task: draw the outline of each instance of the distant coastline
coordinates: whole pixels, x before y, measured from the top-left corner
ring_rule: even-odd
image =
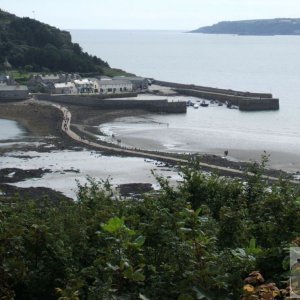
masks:
[[[221,34],[249,35],[258,36],[262,36],[285,35],[300,35],[300,18],[279,18],[277,19],[246,20],[236,21],[226,21],[220,22],[211,26],[201,27],[195,30],[189,31],[192,33]]]

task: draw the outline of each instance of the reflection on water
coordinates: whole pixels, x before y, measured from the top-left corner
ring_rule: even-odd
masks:
[[[0,141],[12,139],[15,139],[23,136],[25,132],[20,126],[19,126],[17,122],[9,120],[1,119],[0,120]]]
[[[41,178],[31,179],[14,184],[21,187],[48,187],[62,192],[66,195],[72,198],[76,199],[77,185],[76,180],[83,184],[86,182],[86,177],[90,176],[98,180],[110,178],[112,184],[116,185],[127,183],[150,183],[157,188],[157,183],[150,170],[156,171],[159,175],[170,176],[172,182],[181,179],[176,171],[158,167],[155,161],[132,157],[128,158],[109,156],[103,156],[98,152],[92,152],[84,150],[82,151],[54,151],[50,153],[40,153],[32,151],[26,152],[14,152],[8,153],[1,158],[1,168],[35,169],[43,168],[44,169],[50,169],[52,173],[47,173]]]
[[[145,149],[175,152],[196,152],[223,155],[224,150],[228,150],[232,158],[245,160],[254,159],[259,159],[263,151],[267,151],[271,156],[272,165],[277,167],[294,171],[300,169],[300,135],[298,131],[291,127],[269,126],[263,126],[270,119],[277,118],[278,112],[260,113],[244,113],[237,110],[232,110],[228,109],[224,106],[208,106],[210,107],[195,109],[189,107],[186,114],[155,115],[153,114],[140,117],[134,117],[120,118],[110,123],[100,125],[100,130],[110,136],[114,136],[121,140],[123,145],[136,148]],[[227,118],[231,118],[231,122],[226,122]]]

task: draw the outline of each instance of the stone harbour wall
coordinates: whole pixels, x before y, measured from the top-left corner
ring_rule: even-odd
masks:
[[[104,99],[101,97],[90,96],[72,95],[60,95],[40,94],[36,94],[37,99],[42,100],[64,104],[83,106],[95,107],[103,109],[139,109],[157,113],[186,113],[186,102],[169,102],[165,99],[166,100],[159,100],[117,99]]]
[[[279,99],[273,98],[272,94],[266,93],[261,93],[243,92],[239,91],[214,88],[200,86],[194,85],[188,85],[184,84],[153,80],[153,83],[158,85],[172,88],[178,93],[183,95],[192,96],[208,100],[216,100],[223,103],[229,103],[238,106],[240,110],[246,111],[269,110],[279,110]]]
[[[170,82],[155,80],[153,80],[153,84],[155,84],[172,88],[179,89],[187,89],[196,90],[200,91],[224,94],[236,96],[254,97],[261,98],[272,98],[272,94],[268,93],[261,93],[245,92],[228,89],[224,89],[208,87],[201,86],[190,84],[183,84]]]

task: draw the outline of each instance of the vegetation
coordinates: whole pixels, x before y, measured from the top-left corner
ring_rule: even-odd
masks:
[[[278,289],[286,286],[282,283],[288,276],[288,248],[290,244],[299,245],[300,227],[300,194],[297,188],[282,180],[270,187],[261,176],[263,165],[254,165],[251,171],[255,173],[244,182],[234,179],[203,175],[197,165],[183,168],[182,173],[184,180],[177,189],[172,188],[164,178],[157,178],[162,187],[161,193],[145,195],[143,201],[116,198],[112,193],[108,182],[98,183],[90,179],[88,184],[79,187],[77,202],[62,201],[54,204],[48,199],[42,199],[38,202],[20,200],[17,196],[11,199],[1,195],[0,210],[0,299],[177,299],[181,300],[198,299],[239,299],[242,294],[244,299],[284,299],[284,294]],[[268,280],[263,284],[262,276],[253,270],[260,270]],[[250,273],[250,277],[243,280]]]
[[[226,34],[249,35],[300,35],[300,19],[284,18],[286,19],[274,19],[256,20],[234,21],[228,21],[220,22],[211,26],[202,27],[196,30],[191,31],[197,33],[220,34]]]
[[[46,72],[50,71],[76,72],[87,73],[92,72],[102,74],[104,69],[109,69],[109,65],[98,57],[90,55],[82,50],[78,43],[72,43],[70,33],[66,31],[62,31],[54,27],[50,26],[29,18],[20,18],[6,12],[0,10],[0,66],[7,59],[14,69],[20,68],[28,72],[33,71],[39,71]]]

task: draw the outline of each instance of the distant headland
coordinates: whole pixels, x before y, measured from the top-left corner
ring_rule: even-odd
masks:
[[[189,32],[194,33],[219,34],[251,35],[260,36],[285,35],[300,35],[300,18],[277,18],[275,19],[263,19],[253,20],[231,21],[226,21],[220,22],[211,26],[200,27],[200,28]]]

